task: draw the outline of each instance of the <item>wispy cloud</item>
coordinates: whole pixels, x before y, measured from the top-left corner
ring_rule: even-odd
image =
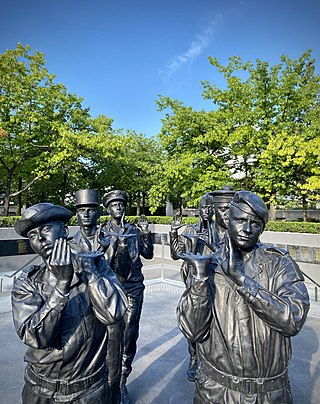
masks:
[[[222,15],[218,14],[208,25],[201,34],[197,34],[192,42],[186,52],[180,54],[175,56],[171,61],[167,63],[166,67],[159,72],[162,79],[166,79],[186,65],[192,64],[196,58],[200,56],[208,46],[212,40],[217,27],[219,25],[222,23]]]

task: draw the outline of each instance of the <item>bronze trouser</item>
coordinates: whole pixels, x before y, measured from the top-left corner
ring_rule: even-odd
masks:
[[[134,287],[127,290],[128,305],[128,309],[124,317],[125,326],[124,333],[124,346],[123,350],[122,371],[122,377],[124,382],[128,376],[131,372],[132,368],[132,364],[137,348],[137,341],[139,334],[139,326],[142,308],[143,300],[143,291],[144,289],[143,284],[139,284]]]
[[[122,361],[123,344],[124,330],[124,323],[123,319],[117,323],[108,327],[108,339],[106,360],[108,372],[108,383],[110,391],[110,404],[119,404],[121,399],[120,388],[121,371]]]

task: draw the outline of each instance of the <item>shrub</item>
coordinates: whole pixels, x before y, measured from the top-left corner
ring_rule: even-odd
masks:
[[[320,223],[304,222],[290,222],[280,221],[282,222],[274,221],[269,221],[266,226],[266,230],[270,231],[283,232],[290,232],[305,233],[320,234]]]
[[[266,228],[267,231],[285,232],[310,233],[315,234],[320,234],[320,223],[306,222],[295,222],[275,221],[271,221],[267,223]],[[173,218],[170,216],[147,216],[148,222],[151,224],[161,224],[170,225]],[[9,217],[0,216],[0,227],[13,227],[14,223],[21,218],[18,216],[7,216]],[[198,219],[197,217],[182,217],[182,224],[188,225],[197,223]],[[137,223],[140,217],[136,216],[126,216],[126,220],[130,223]],[[68,223],[70,225],[78,225],[76,217],[77,216],[73,216]],[[99,222],[103,223],[109,220],[109,216],[101,216]]]

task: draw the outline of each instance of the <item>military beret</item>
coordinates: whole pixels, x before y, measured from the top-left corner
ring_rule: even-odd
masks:
[[[112,190],[114,191],[110,191],[104,194],[103,199],[103,203],[104,207],[107,207],[111,201],[119,200],[123,202],[126,207],[128,201],[128,197],[126,193],[126,192],[119,190]]]
[[[67,209],[61,206],[55,205],[50,203],[42,202],[44,203],[39,203],[32,206],[23,211],[22,216],[14,225],[14,229],[19,235],[23,237],[27,237],[27,233],[31,230],[47,222],[56,221],[61,221],[65,223],[73,216],[73,213]]]
[[[94,189],[81,189],[83,190],[78,190],[75,192],[76,204],[75,202],[76,207],[89,205],[98,206],[100,205],[100,200],[99,191]]]
[[[216,190],[209,193],[212,195],[214,203],[221,203],[226,202],[230,203],[233,198],[235,194],[235,192],[231,186],[223,186],[221,190]]]
[[[268,210],[265,204],[261,198],[256,194],[253,193],[249,191],[242,190],[237,192],[236,192],[232,201],[231,200],[231,205],[237,207],[241,209],[238,204],[245,204],[250,207],[251,210],[262,220],[264,224],[266,224],[268,220]]]

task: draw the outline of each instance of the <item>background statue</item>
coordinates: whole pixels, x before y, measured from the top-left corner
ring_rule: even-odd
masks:
[[[101,226],[101,238],[107,240],[105,252],[105,258],[121,282],[127,295],[129,306],[128,310],[123,318],[124,322],[112,327],[113,331],[108,334],[110,335],[108,347],[107,363],[109,354],[111,357],[114,350],[122,350],[120,336],[123,331],[124,339],[123,344],[122,367],[120,388],[121,390],[121,403],[126,404],[130,402],[126,384],[127,379],[132,369],[132,364],[137,348],[137,341],[139,333],[139,325],[143,301],[144,284],[143,280],[141,256],[147,259],[153,259],[153,246],[151,234],[148,228],[148,222],[144,214],[136,226],[125,221],[125,210],[128,200],[127,194],[120,190],[115,190],[107,193],[103,196],[103,204],[110,215],[110,220]],[[120,329],[123,324],[124,330]]]
[[[213,241],[216,246],[220,247],[224,242],[224,236],[226,231],[228,227],[229,219],[229,211],[230,203],[234,196],[235,192],[231,186],[223,186],[221,190],[216,190],[209,193],[213,196],[214,212],[214,230]]]
[[[171,257],[175,260],[179,259],[182,253],[198,253],[203,255],[212,254],[218,249],[218,244],[215,244],[214,239],[214,235],[215,229],[213,220],[214,208],[213,204],[214,200],[212,195],[207,193],[200,199],[199,208],[199,222],[195,225],[186,226],[186,228],[179,236],[178,231],[182,226],[181,217],[174,217],[169,235],[170,239],[170,245]],[[188,350],[190,355],[187,373],[187,379],[193,382],[195,379],[196,369],[198,365],[196,350],[196,343],[191,341],[188,338]],[[187,287],[189,286],[190,282],[189,277],[191,265],[188,261],[184,261],[181,267],[181,277]]]
[[[94,189],[84,189],[82,190],[77,190],[75,194],[76,201],[75,204],[77,208],[76,216],[80,229],[73,237],[70,243],[70,247],[77,252],[95,252],[102,249],[100,237],[99,239],[100,234],[97,223],[100,215],[98,210],[100,203],[99,191]]]
[[[100,216],[98,209],[100,202],[100,198],[98,190],[91,189],[77,190],[75,194],[77,211],[76,215],[80,229],[69,243],[72,250],[78,253],[92,253],[103,250],[109,245],[109,240],[101,237],[100,227],[96,224]],[[123,321],[122,319],[115,325],[108,326],[108,343],[111,348],[107,350],[106,361],[107,359],[109,395],[109,404],[119,404],[121,400],[120,385],[122,357],[122,349],[123,343],[119,342],[120,349],[113,349],[113,341],[115,338],[121,342],[123,339]]]
[[[196,379],[195,403],[223,402],[228,403],[292,403],[292,398],[288,376],[288,367],[291,357],[291,346],[290,337],[296,335],[304,324],[309,307],[309,300],[303,277],[299,268],[286,251],[280,249],[259,244],[258,241],[267,221],[268,211],[263,201],[256,195],[247,191],[238,191],[230,204],[228,230],[226,234],[226,241],[213,257],[188,254],[181,256],[193,265],[193,274],[190,287],[183,294],[178,306],[178,316],[179,326],[186,337],[197,343],[199,363]]]
[[[29,239],[31,247],[43,258],[43,264],[25,269],[13,285],[12,300],[14,325],[19,336],[25,344],[29,346],[25,358],[27,365],[25,373],[25,384],[22,395],[23,403],[27,404],[64,402],[93,403],[109,403],[105,363],[107,335],[106,326],[117,323],[125,313],[127,306],[126,297],[118,280],[100,254],[73,254],[67,242],[68,231],[65,224],[73,214],[65,208],[48,203],[39,203],[23,211],[22,218],[15,223],[15,229],[18,234]]]

